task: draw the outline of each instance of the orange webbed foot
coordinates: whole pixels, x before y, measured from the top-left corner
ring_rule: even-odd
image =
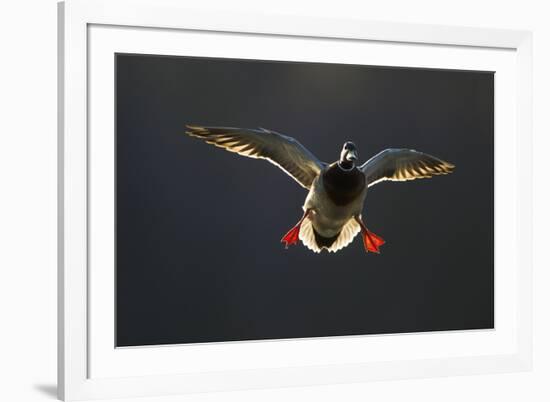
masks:
[[[386,243],[385,242],[381,237],[367,230],[362,234],[363,236],[363,241],[364,247],[367,252],[373,252],[379,254],[380,252],[380,246],[381,246]]]
[[[304,213],[302,217],[298,223],[291,229],[285,234],[281,240],[282,243],[285,243],[285,248],[288,248],[289,245],[293,245],[298,243],[301,225],[303,222],[308,216],[310,212],[309,208]]]
[[[366,252],[373,252],[379,254],[380,252],[380,246],[384,245],[386,241],[379,236],[368,230],[363,222],[360,217],[355,217],[355,219],[359,225],[360,225],[363,239],[363,244]]]
[[[300,226],[295,226],[286,233],[281,240],[282,243],[285,243],[285,248],[288,248],[289,245],[292,245],[297,244],[299,238]]]

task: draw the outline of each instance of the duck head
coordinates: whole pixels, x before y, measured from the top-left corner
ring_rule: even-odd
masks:
[[[343,146],[338,163],[341,168],[345,170],[349,170],[353,169],[358,158],[358,153],[357,148],[353,142],[347,141]]]

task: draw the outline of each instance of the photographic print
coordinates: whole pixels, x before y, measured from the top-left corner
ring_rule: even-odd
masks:
[[[494,328],[493,188],[494,72],[297,62],[127,54],[115,55],[116,138],[116,347],[134,346],[485,329]]]

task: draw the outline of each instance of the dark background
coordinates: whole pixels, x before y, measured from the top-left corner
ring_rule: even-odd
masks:
[[[447,330],[493,328],[493,73],[481,72],[158,56],[120,54],[116,56],[116,116],[117,174],[116,346]],[[295,137],[326,163],[337,159],[343,142],[350,139],[358,145],[361,161],[388,147],[407,147],[427,152],[457,165],[452,175],[402,183],[384,182],[370,188],[363,216],[370,230],[387,240],[380,255],[365,254],[360,236],[337,254],[315,254],[300,244],[286,250],[279,240],[301,216],[306,191],[272,164],[226,152],[185,135],[185,124],[269,128]]]

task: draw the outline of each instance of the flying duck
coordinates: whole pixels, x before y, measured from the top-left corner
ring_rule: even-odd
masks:
[[[447,174],[453,171],[454,165],[430,155],[410,149],[385,149],[360,166],[356,164],[358,157],[358,150],[354,143],[349,141],[344,144],[337,161],[329,164],[322,162],[299,142],[295,139],[264,128],[252,129],[221,127],[207,127],[188,125],[186,133],[191,136],[199,138],[210,144],[247,157],[266,160],[279,167],[299,184],[309,191],[303,206],[303,216],[280,240],[287,246],[297,244],[299,239],[309,249],[318,253],[324,250],[335,252],[349,245],[356,235],[361,232],[365,251],[378,253],[385,241],[366,227],[362,219],[362,211],[368,188],[382,181],[404,181]]]

